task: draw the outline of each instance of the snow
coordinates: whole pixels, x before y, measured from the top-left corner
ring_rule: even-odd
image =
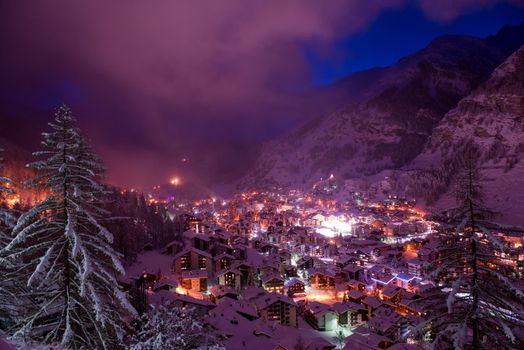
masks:
[[[127,268],[125,276],[127,278],[136,277],[140,275],[145,272],[156,274],[160,271],[161,275],[171,275],[172,273],[173,256],[166,255],[162,254],[158,251],[153,250],[145,252],[138,257],[137,261]]]
[[[13,350],[15,349],[4,340],[1,337],[0,340],[0,350]]]

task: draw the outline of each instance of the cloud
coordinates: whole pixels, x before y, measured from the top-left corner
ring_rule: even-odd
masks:
[[[499,3],[510,3],[519,6],[524,6],[524,1],[520,0],[508,0],[504,1],[496,0],[420,0],[419,2],[422,10],[429,19],[443,23],[448,23],[452,21],[462,14],[481,8],[491,7]]]
[[[213,151],[224,150],[224,162],[231,168],[239,158],[235,151],[242,143],[252,145],[278,131],[282,118],[292,120],[286,124],[299,123],[315,110],[301,100],[301,91],[311,83],[310,70],[303,52],[305,43],[319,50],[328,49],[331,42],[363,29],[384,10],[405,5],[408,0],[339,0],[321,1],[295,0],[147,1],[131,0],[110,1],[92,0],[88,1],[50,0],[43,2],[4,2],[1,6],[0,40],[4,43],[0,72],[6,77],[0,87],[12,99],[15,93],[28,99],[30,95],[47,107],[58,99],[71,100],[104,156],[111,162],[110,167],[126,169],[112,174],[114,181],[126,182],[125,174],[127,169],[134,171],[133,182],[151,183],[160,174],[151,174],[132,164],[133,153],[152,164],[161,162],[160,155],[206,152],[206,145],[216,145]],[[440,1],[420,0],[420,6],[429,18],[446,21],[477,5],[488,6],[494,1]],[[235,159],[225,159],[229,153],[237,155]],[[21,97],[19,104],[24,108],[24,101]]]

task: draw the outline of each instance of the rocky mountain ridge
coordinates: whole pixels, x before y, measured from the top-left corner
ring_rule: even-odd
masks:
[[[464,36],[446,36],[435,39],[424,49],[399,61],[391,67],[374,69],[353,75],[330,88],[339,90],[345,88],[352,95],[346,99],[347,103],[335,112],[318,117],[287,135],[264,145],[254,168],[238,182],[238,188],[308,188],[322,177],[334,174],[343,179],[361,178],[379,173],[386,169],[402,169],[410,166],[426,147],[430,147],[445,131],[437,128],[447,113],[459,105],[459,101],[466,97],[489,78],[494,69],[502,63],[514,49],[524,44],[524,23],[517,27],[505,27],[497,34],[483,39]]]
[[[524,46],[522,46],[497,68],[486,82],[482,84],[469,95],[458,103],[457,107],[446,114],[435,128],[424,150],[404,170],[409,189],[413,195],[437,206],[444,206],[451,196],[450,189],[454,179],[455,167],[461,147],[471,142],[479,149],[479,163],[482,169],[485,198],[487,205],[493,208],[508,222],[520,225],[524,220],[524,213],[520,210],[524,204]]]

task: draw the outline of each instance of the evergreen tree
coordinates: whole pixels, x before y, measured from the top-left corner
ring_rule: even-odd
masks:
[[[7,196],[15,193],[11,186],[13,181],[9,178],[2,176],[2,157],[0,156],[0,250],[6,246],[11,241],[10,232],[15,222],[15,218],[10,208],[8,208],[6,202]],[[8,279],[8,266],[0,263],[0,329],[5,329],[12,323],[13,311],[13,307],[16,299],[17,289]],[[0,149],[0,155],[4,151]]]
[[[514,270],[499,258],[503,254],[508,252],[508,245],[504,241],[502,233],[506,228],[491,221],[494,213],[484,206],[481,182],[480,153],[474,143],[466,143],[459,157],[454,189],[458,206],[436,216],[441,225],[439,236],[438,258],[435,265],[428,266],[435,283],[424,291],[424,297],[421,301],[428,312],[426,321],[423,325],[432,347],[438,349],[492,349],[496,347],[506,349],[520,349],[523,344],[515,335],[515,330],[524,326],[524,293],[513,285]]]
[[[13,182],[10,178],[2,176],[3,160],[1,156],[3,149],[0,148],[0,249],[6,245],[10,239],[9,239],[7,231],[13,226],[14,222],[14,217],[5,202],[8,196],[14,193],[12,186]]]
[[[125,273],[118,256],[111,246],[113,236],[101,223],[107,212],[101,209],[101,199],[104,195],[104,189],[100,182],[103,170],[100,162],[82,136],[69,107],[63,105],[56,110],[54,122],[50,123],[51,132],[43,134],[42,151],[33,154],[41,160],[28,165],[39,174],[28,183],[31,188],[42,189],[48,193],[47,198],[22,215],[13,230],[13,239],[0,253],[0,259],[15,266],[20,279],[19,284],[27,287],[27,298],[31,301],[24,309],[25,314],[15,335],[49,343],[59,342],[62,346],[72,348],[115,349],[125,333],[122,316],[136,313],[118,287],[116,276]]]
[[[224,348],[219,345],[216,338],[199,319],[195,314],[193,309],[184,307],[182,308],[169,305],[161,305],[152,309],[149,314],[145,314],[142,318],[142,327],[131,341],[128,350],[146,350],[169,349],[187,350],[191,349],[212,350],[223,350]]]
[[[341,330],[340,330],[335,333],[334,339],[336,342],[338,346],[338,348],[343,349],[345,344],[346,336],[345,336],[343,331]]]

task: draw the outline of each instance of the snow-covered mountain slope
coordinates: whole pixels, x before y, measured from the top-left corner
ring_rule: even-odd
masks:
[[[468,96],[459,102],[458,106],[445,115],[435,128],[431,137],[423,152],[409,165],[411,169],[420,169],[413,172],[416,181],[411,184],[415,194],[423,195],[432,200],[446,201],[445,196],[440,195],[446,192],[453,179],[455,161],[458,149],[470,139],[481,149],[480,161],[483,165],[484,184],[487,204],[500,212],[506,220],[513,223],[524,222],[524,182],[524,46],[522,46],[494,71],[489,79]]]
[[[444,36],[433,41],[424,49],[401,60],[391,67],[370,70],[353,75],[331,87],[336,92],[346,88],[349,94],[344,105],[335,112],[324,115],[311,121],[288,135],[264,145],[254,167],[239,182],[238,188],[267,188],[273,186],[303,188],[332,173],[341,178],[353,178],[375,174],[385,169],[398,169],[410,163],[423,149],[435,127],[446,113],[455,107],[459,101],[489,77],[490,73],[505,59],[515,42],[524,43],[524,35],[514,35],[523,32],[524,24],[517,28],[506,28],[497,35],[483,39],[461,36]]]

